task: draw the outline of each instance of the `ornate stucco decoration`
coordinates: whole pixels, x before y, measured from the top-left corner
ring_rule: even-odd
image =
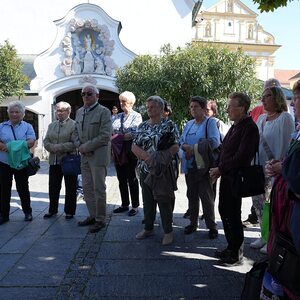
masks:
[[[105,25],[98,24],[97,19],[86,20],[76,19],[72,18],[68,25],[68,30],[61,43],[64,54],[63,60],[61,63],[61,68],[66,76],[82,74],[90,74],[92,73],[112,76],[117,66],[111,56],[114,50],[115,41],[110,39],[110,33],[108,27]]]
[[[97,80],[91,76],[89,75],[85,75],[79,79],[79,83],[82,84],[86,83],[90,83],[94,85],[97,83]]]

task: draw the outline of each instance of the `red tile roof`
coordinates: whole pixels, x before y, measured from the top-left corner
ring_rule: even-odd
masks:
[[[285,85],[289,85],[289,80],[293,77],[299,73],[300,73],[300,70],[289,70],[275,69],[274,72],[274,76],[283,86]]]

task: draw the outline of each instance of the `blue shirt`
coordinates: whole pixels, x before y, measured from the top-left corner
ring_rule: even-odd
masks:
[[[36,136],[34,131],[32,125],[22,120],[19,124],[14,127],[14,130],[16,137],[17,140],[24,140],[26,141],[30,139],[36,140]],[[12,125],[10,120],[8,121],[2,122],[0,125],[0,141],[5,144],[6,144],[11,141],[15,140],[11,126]],[[8,164],[8,156],[7,152],[1,151],[0,152],[0,161],[3,163]]]
[[[194,145],[198,143],[199,139],[206,138],[210,140],[211,145],[213,149],[217,148],[220,144],[220,134],[217,126],[216,119],[212,118],[205,117],[203,121],[199,124],[195,123],[195,119],[188,121],[183,131],[182,135],[180,139],[180,145],[186,144],[190,145]],[[183,152],[181,163],[182,163],[182,172],[187,173],[188,169],[192,168],[192,164],[194,160],[194,156],[187,160],[185,158],[185,153]],[[206,127],[207,129],[207,137],[206,134]]]

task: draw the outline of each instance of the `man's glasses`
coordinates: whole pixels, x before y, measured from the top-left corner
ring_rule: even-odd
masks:
[[[91,92],[82,92],[81,95],[83,97],[88,96],[88,97],[93,95],[93,93]]]

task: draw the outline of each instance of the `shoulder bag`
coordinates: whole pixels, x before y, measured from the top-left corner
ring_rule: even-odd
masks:
[[[233,194],[237,197],[248,197],[263,194],[265,193],[265,177],[264,173],[263,168],[260,164],[256,164],[256,158],[257,155],[255,155],[254,164],[250,166],[241,168],[234,172],[232,180],[232,188]]]

